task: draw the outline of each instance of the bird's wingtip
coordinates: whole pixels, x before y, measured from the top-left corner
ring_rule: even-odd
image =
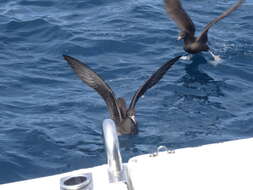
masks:
[[[71,57],[69,56],[64,54],[62,55],[65,60],[67,60]]]

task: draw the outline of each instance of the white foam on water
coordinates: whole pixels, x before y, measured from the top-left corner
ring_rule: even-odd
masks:
[[[209,51],[209,52],[213,58],[214,60],[208,62],[211,64],[215,66],[216,66],[222,62],[224,60],[219,56],[214,54],[213,52]]]
[[[180,57],[181,60],[191,60],[192,56],[190,53],[189,55],[183,56]]]

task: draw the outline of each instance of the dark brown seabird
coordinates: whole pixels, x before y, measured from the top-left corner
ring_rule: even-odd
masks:
[[[117,130],[119,134],[135,134],[138,132],[136,119],[135,118],[135,107],[138,100],[145,92],[159,82],[160,80],[168,70],[181,56],[178,56],[170,60],[160,67],[136,92],[132,98],[129,108],[127,110],[126,103],[124,98],[116,98],[115,94],[107,83],[95,72],[85,64],[74,58],[69,56],[64,56],[64,58],[69,64],[82,81],[97,91],[97,92],[104,100],[110,113],[111,117],[116,124]]]
[[[214,58],[213,54],[210,50],[209,46],[207,45],[208,39],[208,32],[211,27],[216,23],[233,12],[234,11],[244,2],[244,0],[240,0],[236,3],[230,8],[221,14],[221,15],[214,19],[206,25],[204,29],[199,36],[200,37],[195,37],[195,28],[194,24],[191,19],[185,11],[182,6],[180,2],[180,0],[164,0],[166,8],[167,11],[170,17],[174,20],[181,31],[179,34],[178,39],[179,40],[183,39],[184,41],[184,50],[189,53],[192,54],[198,53],[202,51],[209,51]]]

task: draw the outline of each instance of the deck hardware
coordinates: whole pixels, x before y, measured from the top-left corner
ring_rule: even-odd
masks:
[[[60,189],[63,190],[92,190],[93,188],[92,178],[92,174],[90,173],[83,173],[85,174],[75,175],[69,176],[61,178],[60,181]]]
[[[169,149],[165,146],[159,146],[154,153],[150,154],[150,157],[154,157],[158,156],[159,153],[165,151],[169,154],[171,154],[175,153],[175,150]]]
[[[109,181],[112,183],[122,181],[126,181],[126,176],[124,167],[122,163],[122,160],[120,152],[118,137],[116,129],[116,127],[113,120],[109,119],[105,119],[103,122],[103,129],[104,141],[107,158],[108,167]]]

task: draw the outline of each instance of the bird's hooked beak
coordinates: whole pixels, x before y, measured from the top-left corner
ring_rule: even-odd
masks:
[[[129,116],[129,117],[136,126],[137,123],[135,117],[135,115],[131,115],[133,116]]]
[[[180,34],[177,38],[178,41],[183,39],[184,37],[181,35]]]
[[[186,32],[185,31],[181,31],[178,35],[177,40],[183,40],[185,38],[186,34]]]

